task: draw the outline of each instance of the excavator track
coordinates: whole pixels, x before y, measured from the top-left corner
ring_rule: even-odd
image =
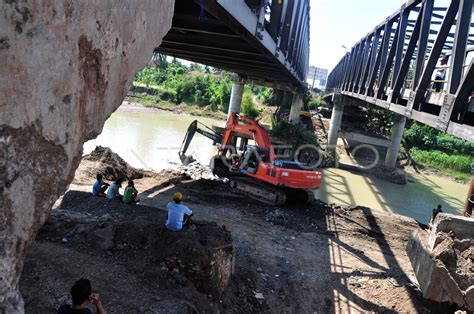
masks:
[[[286,195],[285,191],[277,187],[272,186],[258,181],[251,178],[238,177],[234,178],[230,178],[229,185],[232,190],[237,193],[251,198],[264,203],[277,206],[285,204],[286,200]]]

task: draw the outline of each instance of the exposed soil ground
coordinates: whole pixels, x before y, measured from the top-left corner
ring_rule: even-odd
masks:
[[[243,312],[338,313],[375,311],[380,312],[445,313],[450,310],[446,305],[430,302],[422,298],[405,250],[408,237],[413,230],[422,227],[415,220],[394,214],[383,214],[362,207],[347,209],[317,202],[275,208],[229,192],[225,184],[218,181],[194,180],[173,171],[164,171],[160,173],[144,173],[143,178],[135,180],[141,201],[140,205],[104,205],[85,209],[83,196],[70,199],[64,207],[59,200],[48,223],[42,229],[27,256],[20,285],[24,298],[27,313],[51,313],[58,305],[67,301],[69,288],[74,281],[81,277],[89,277],[109,312],[122,313],[149,312]],[[130,230],[122,235],[125,242],[128,235],[133,238],[134,228],[140,229],[143,224],[164,223],[166,206],[175,191],[181,191],[185,196],[184,202],[194,211],[196,220],[215,222],[231,232],[235,253],[235,269],[230,285],[222,296],[209,295],[198,290],[178,272],[168,268],[149,256],[152,252],[119,249],[99,250],[80,242],[69,241],[68,235],[77,231],[79,225],[103,223],[124,225]],[[70,190],[89,191],[100,162],[89,157],[83,159]],[[73,238],[81,239],[80,233]]]

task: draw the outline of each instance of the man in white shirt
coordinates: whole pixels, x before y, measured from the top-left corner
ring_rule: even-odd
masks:
[[[119,192],[119,188],[120,188],[123,181],[122,179],[118,179],[112,183],[107,190],[107,192],[106,197],[109,199],[116,199],[120,200],[122,199],[122,195]]]
[[[167,206],[168,211],[168,215],[166,223],[166,227],[170,230],[175,231],[181,231],[184,227],[190,223],[190,218],[194,213],[186,206],[181,204],[183,197],[182,193],[176,192],[173,197],[173,202],[169,202]]]

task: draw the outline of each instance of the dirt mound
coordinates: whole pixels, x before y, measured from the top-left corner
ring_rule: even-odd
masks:
[[[94,164],[96,173],[101,173],[106,180],[116,180],[117,178],[128,179],[136,179],[143,178],[148,172],[141,169],[137,169],[131,166],[117,154],[107,147],[97,146],[90,154],[83,157],[83,161],[84,160],[96,163]]]
[[[150,207],[141,208],[137,205],[131,206],[102,198],[94,197],[87,193],[81,192],[68,192],[61,205],[62,209],[59,213],[59,219],[53,219],[44,226],[40,234],[40,238],[67,243],[77,250],[97,254],[107,254],[152,278],[164,270],[179,273],[195,288],[200,292],[217,297],[221,295],[230,283],[234,251],[231,234],[224,226],[219,226],[215,222],[193,221],[191,226],[181,232],[171,232],[164,226],[165,216],[163,211],[162,219],[154,221],[136,219],[123,221],[117,220],[111,215],[98,212],[104,209],[115,212],[137,210],[157,210]],[[103,218],[96,220],[77,216],[77,207],[73,216],[66,210],[80,201],[86,205],[78,210],[91,213],[91,208],[97,209],[93,212]]]

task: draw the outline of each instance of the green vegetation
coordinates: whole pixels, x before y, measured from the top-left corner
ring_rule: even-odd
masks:
[[[318,145],[317,137],[315,133],[305,128],[304,124],[292,124],[286,121],[282,121],[276,122],[272,120],[272,126],[271,135],[293,146],[293,149],[297,149],[301,145],[309,144]]]
[[[251,119],[255,119],[259,116],[261,111],[257,108],[253,101],[252,96],[253,95],[248,92],[244,92],[242,100],[241,111],[244,116],[249,118]]]
[[[365,127],[365,131],[372,133],[379,134],[386,136],[390,136],[391,132],[391,129],[393,125],[393,121],[394,113],[389,112],[383,109],[374,108],[369,106],[368,111],[368,115],[369,119],[366,122]]]
[[[414,122],[404,131],[404,144],[405,148],[415,162],[424,166],[431,167],[445,172],[458,179],[467,180],[471,170],[471,166],[474,162],[474,143],[469,142],[458,138],[435,129],[428,126]]]
[[[307,102],[307,106],[308,110],[316,110],[318,106],[319,107],[326,107],[327,105],[326,101],[323,98],[313,97],[310,96]]]
[[[164,55],[156,54],[152,58],[152,63],[138,72],[134,80],[134,86],[142,87],[146,88],[146,96],[141,96],[133,95],[129,97],[148,106],[158,104],[168,106],[172,104],[177,105],[181,104],[198,106],[204,111],[218,111],[227,112],[232,88],[232,83],[230,77],[230,73],[211,68],[193,64],[186,66],[174,58],[170,63]],[[252,86],[251,88],[246,88],[243,101],[242,108],[243,114],[251,118],[255,118],[260,114],[259,105],[267,104],[272,100],[273,92],[270,88]]]

